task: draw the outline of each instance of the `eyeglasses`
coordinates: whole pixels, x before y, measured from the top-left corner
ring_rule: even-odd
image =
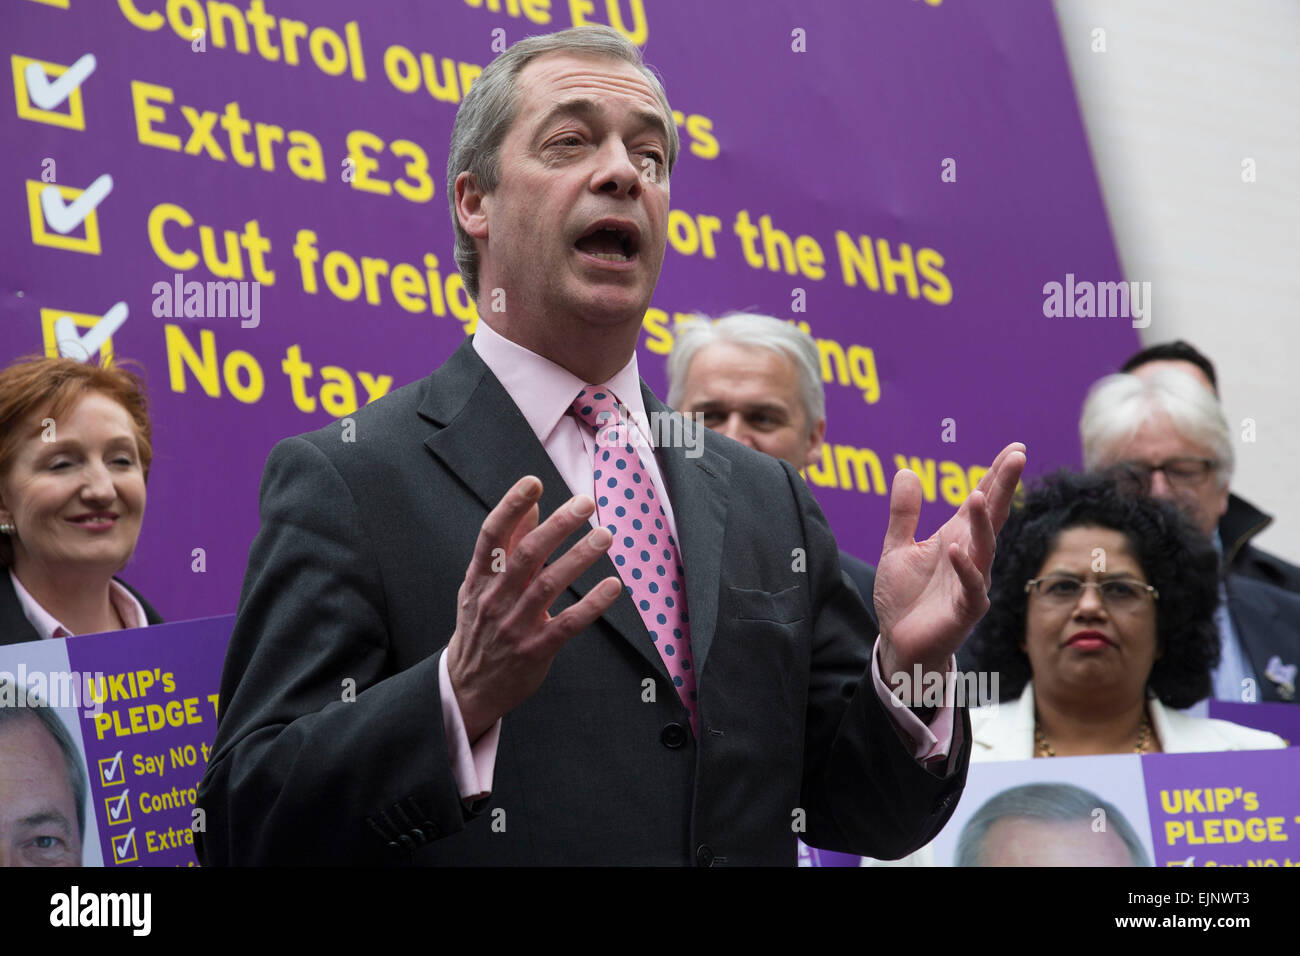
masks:
[[[1142,493],[1149,493],[1154,472],[1162,472],[1170,486],[1177,489],[1194,489],[1202,485],[1210,473],[1219,467],[1218,460],[1186,456],[1171,458],[1155,465],[1134,461],[1121,462],[1109,470],[1115,478],[1127,478],[1138,484]]]
[[[1159,599],[1156,587],[1131,579],[1113,578],[1098,582],[1087,582],[1071,576],[1061,575],[1052,575],[1030,580],[1025,586],[1025,593],[1035,592],[1045,603],[1059,607],[1075,607],[1085,589],[1098,588],[1102,602],[1111,610],[1132,611],[1142,606],[1148,594],[1154,602]]]

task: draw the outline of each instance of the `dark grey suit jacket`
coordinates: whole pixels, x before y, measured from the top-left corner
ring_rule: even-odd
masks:
[[[1275,656],[1283,667],[1300,665],[1300,596],[1257,580],[1233,573],[1227,578],[1228,607],[1238,639],[1255,672],[1260,702],[1300,703],[1297,687],[1300,682],[1292,678],[1289,689],[1284,682],[1269,678],[1268,662]]]
[[[1224,565],[1230,572],[1267,583],[1294,593],[1300,593],[1300,568],[1255,546],[1251,540],[1272,523],[1273,518],[1246,500],[1230,492],[1227,511],[1220,519],[1218,527],[1224,555]]]
[[[841,568],[848,576],[861,597],[871,617],[873,624],[878,625],[874,607],[874,584],[876,569],[872,566],[848,553],[841,550],[839,554]]]
[[[526,473],[541,477],[543,519],[571,495],[519,410],[467,341],[439,370],[355,413],[355,443],[344,442],[339,424],[278,443],[268,460],[261,488],[261,529],[253,544],[221,685],[221,721],[197,801],[208,816],[195,847],[203,864],[325,863],[463,864],[795,864],[797,836],[814,846],[884,857],[898,857],[930,841],[948,818],[964,783],[970,748],[969,717],[961,711],[953,755],[935,773],[915,762],[865,675],[875,630],[861,601],[841,572],[830,527],[792,467],[705,431],[703,456],[688,459],[685,446],[658,451],[679,532],[700,693],[700,739],[692,738],[687,714],[631,600],[625,593],[607,614],[561,649],[539,691],[503,719],[493,790],[485,805],[465,810],[453,780],[441,713],[437,659],[454,631],[457,595],[485,514]],[[569,606],[615,569],[604,557],[557,600],[554,610]],[[648,411],[668,412],[643,385]]]

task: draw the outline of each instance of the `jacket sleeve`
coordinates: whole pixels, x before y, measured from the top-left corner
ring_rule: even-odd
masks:
[[[206,815],[205,832],[196,834],[196,850],[203,865],[402,863],[413,848],[464,828],[466,817],[452,774],[441,713],[437,653],[400,672],[390,663],[390,638],[379,561],[347,483],[321,449],[302,437],[279,442],[268,458],[260,490],[261,526],[252,546],[221,682],[218,731],[197,800]],[[450,632],[430,642],[435,648],[450,637]]]
[[[919,763],[876,692],[870,673],[870,653],[876,637],[875,624],[859,596],[840,572],[837,546],[825,518],[801,477],[788,466],[787,473],[799,505],[807,556],[813,628],[802,795],[807,814],[807,843],[815,847],[893,860],[926,845],[948,821],[964,786],[971,749],[969,714],[963,705],[954,716],[954,737],[948,758],[936,766]]]

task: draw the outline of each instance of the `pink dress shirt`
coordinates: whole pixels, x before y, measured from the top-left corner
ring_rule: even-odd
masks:
[[[572,493],[593,496],[594,484],[592,470],[595,436],[566,412],[579,391],[588,384],[607,385],[629,410],[629,416],[646,446],[653,447],[648,438],[653,434],[645,410],[636,355],[606,383],[588,383],[543,357],[503,337],[480,318],[473,339],[473,348],[500,382],[520,410]],[[456,702],[444,652],[438,667],[444,724],[453,771],[462,799],[476,800],[490,793],[501,720],[471,746]],[[875,688],[904,737],[912,742],[914,757],[927,763],[948,757],[954,723],[952,706],[938,710],[929,728],[906,707],[890,706],[896,700],[880,676],[876,641],[872,668]],[[643,455],[642,459],[663,501],[671,533],[678,538],[674,513],[655,454]],[[955,659],[949,662],[949,671],[955,671]],[[591,515],[591,525],[596,526],[596,514]]]
[[[11,569],[8,570],[11,582],[22,607],[24,614],[42,639],[73,637],[72,632],[45,610],[27,591]],[[110,600],[128,628],[148,627],[147,617],[141,604],[125,587],[115,580],[110,580]]]

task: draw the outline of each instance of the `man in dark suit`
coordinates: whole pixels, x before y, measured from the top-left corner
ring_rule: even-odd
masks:
[[[747,446],[786,461],[800,471],[820,460],[827,424],[819,349],[810,335],[794,325],[770,316],[733,312],[713,322],[705,320],[678,326],[668,364],[668,404],[684,414],[696,416],[703,425]],[[873,600],[875,568],[841,549],[839,556],[842,570],[849,576],[875,622]]]
[[[892,696],[881,675],[949,673],[953,652],[985,608],[993,544],[1025,460],[1019,445],[1006,448],[958,514],[926,542],[913,542],[922,493],[914,474],[896,478],[877,594],[882,630],[873,653],[867,609],[838,570],[833,536],[801,479],[791,466],[684,425],[637,380],[634,349],[665,251],[669,176],[679,146],[667,101],[635,49],[613,31],[590,28],[521,41],[486,68],[458,110],[448,168],[459,265],[484,317],[475,336],[434,373],[357,412],[353,432],[333,427],[279,443],[269,457],[261,489],[261,529],[253,545],[222,681],[220,725],[198,799],[207,821],[195,844],[202,863],[794,864],[797,835],[826,848],[896,857],[927,842],[948,819],[964,781],[970,743],[966,711]],[[611,441],[611,395],[641,436],[647,420],[666,428],[649,449],[629,432]]]

